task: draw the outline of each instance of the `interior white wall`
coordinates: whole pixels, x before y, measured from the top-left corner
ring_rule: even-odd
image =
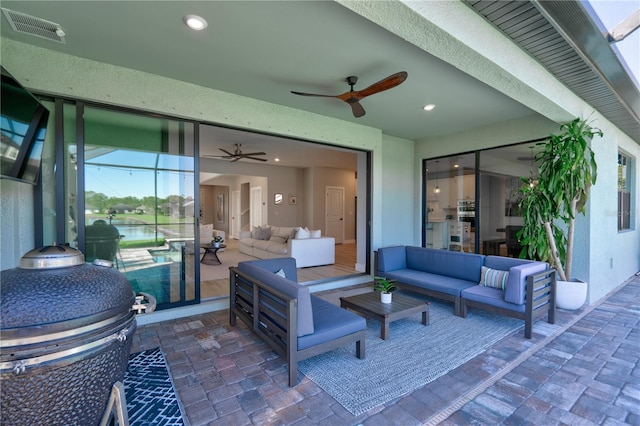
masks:
[[[243,162],[231,163],[227,161],[211,159],[202,159],[200,171],[206,173],[220,173],[220,176],[202,181],[200,184],[224,186],[229,186],[230,191],[239,190],[241,182],[252,182],[252,186],[258,185],[263,186],[265,224],[277,226],[306,226],[313,229],[324,229],[324,186],[340,186],[345,188],[345,239],[355,243],[355,211],[353,203],[355,199],[355,170],[349,170],[326,168],[300,168]],[[275,206],[274,199],[275,193],[282,193],[284,197],[283,204]],[[289,204],[289,196],[296,194],[296,204]],[[264,179],[258,181],[254,179],[257,175]]]

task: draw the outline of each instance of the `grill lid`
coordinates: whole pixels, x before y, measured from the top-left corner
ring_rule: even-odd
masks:
[[[66,245],[52,245],[34,249],[28,252],[21,258],[19,268],[24,269],[45,269],[64,268],[84,264],[84,255],[79,251]]]

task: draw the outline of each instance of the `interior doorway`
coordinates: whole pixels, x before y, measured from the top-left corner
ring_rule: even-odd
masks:
[[[231,194],[231,198],[230,202],[231,206],[230,221],[230,238],[238,238],[240,233],[241,226],[240,221],[241,208],[240,197],[240,190],[234,190]]]
[[[325,227],[327,236],[334,237],[336,244],[342,244],[344,241],[344,193],[345,191],[343,187],[327,186],[325,189]]]

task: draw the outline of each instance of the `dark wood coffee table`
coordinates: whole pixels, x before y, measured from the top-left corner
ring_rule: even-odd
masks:
[[[205,250],[200,262],[209,265],[220,265],[221,263],[220,259],[218,258],[217,253],[219,249],[226,248],[226,244],[221,244],[217,247],[215,247],[211,243],[207,244],[202,244],[199,246]]]
[[[420,300],[395,292],[392,297],[392,303],[388,304],[383,304],[380,300],[380,292],[369,292],[358,295],[340,298],[341,307],[352,310],[366,318],[379,320],[381,323],[381,339],[387,340],[389,333],[389,324],[398,319],[405,318],[417,313],[422,313],[422,324],[429,325],[429,302]]]

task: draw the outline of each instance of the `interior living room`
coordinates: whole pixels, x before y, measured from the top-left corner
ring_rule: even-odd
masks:
[[[32,319],[31,312],[64,315],[63,303],[73,315],[90,306],[115,303],[134,326],[98,337],[125,355],[104,396],[105,415],[123,405],[121,381],[164,390],[174,398],[167,411],[188,424],[352,424],[523,423],[634,421],[638,414],[633,379],[638,357],[629,350],[635,335],[640,263],[640,218],[638,208],[640,141],[640,92],[637,71],[638,34],[629,1],[602,8],[599,1],[301,1],[121,2],[2,1],[0,44],[3,88],[0,266],[4,274],[30,274],[25,253],[68,252],[75,269],[90,268],[127,280],[122,293],[98,299],[97,292],[72,297],[48,284],[8,300],[45,303],[39,309],[3,308],[3,318]],[[576,217],[572,276],[586,288],[585,303],[575,310],[554,309],[555,276],[547,263],[524,257],[518,234],[526,222],[519,200],[522,188],[535,187],[544,165],[535,159],[563,125],[581,119],[603,132],[585,142],[593,154],[598,170],[582,215]],[[460,274],[481,275],[480,259],[521,269],[490,271],[501,286],[510,278],[518,284],[516,312],[501,299],[493,311],[478,308],[486,291],[503,296],[505,290],[470,279],[468,306],[459,294],[439,298],[401,288],[393,295],[403,315],[380,315],[381,297],[370,312],[351,298],[373,293],[381,253],[393,253],[401,274],[425,273],[404,262],[407,250],[437,256],[421,264]],[[18,400],[5,395],[5,376],[18,384],[34,375],[39,359],[14,363],[16,351],[2,351],[3,404]],[[534,298],[526,295],[539,273],[514,272],[544,267],[544,317],[532,317]],[[129,353],[154,372],[125,380],[123,374],[142,373]],[[49,403],[49,411],[65,406],[45,395],[32,401]],[[88,338],[84,328],[71,334],[84,347]],[[437,260],[476,259],[463,265]],[[588,378],[575,372],[598,371]],[[106,323],[103,311],[93,316]]]

